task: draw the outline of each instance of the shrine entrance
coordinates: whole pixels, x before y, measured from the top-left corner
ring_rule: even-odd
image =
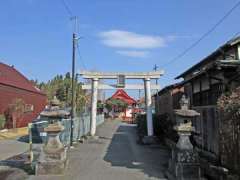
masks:
[[[91,136],[95,136],[96,130],[96,126],[97,104],[97,99],[98,89],[105,90],[121,89],[132,90],[139,90],[144,89],[145,95],[145,109],[147,116],[147,130],[148,136],[153,136],[153,129],[152,110],[151,89],[159,90],[160,89],[160,85],[155,84],[151,84],[151,79],[158,79],[165,73],[162,71],[143,72],[135,73],[129,72],[125,73],[115,72],[99,72],[81,71],[83,72],[79,73],[84,79],[90,79],[92,83],[90,84],[85,84],[81,87],[86,90],[88,89],[91,90],[92,95],[91,102],[91,123],[90,134]],[[98,81],[104,79],[116,79],[117,83],[114,85],[106,84],[102,84]],[[142,84],[126,84],[126,79],[139,79],[144,81],[144,83]]]

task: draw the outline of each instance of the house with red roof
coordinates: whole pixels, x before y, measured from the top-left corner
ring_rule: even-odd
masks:
[[[128,104],[128,106],[124,111],[122,116],[123,120],[127,121],[132,120],[133,116],[134,109],[137,102],[136,100],[131,97],[122,89],[118,89],[112,96],[112,97],[108,99],[116,99],[121,100],[126,103]]]
[[[5,125],[6,128],[21,127],[27,126],[29,122],[35,119],[39,114],[45,107],[47,103],[47,96],[42,91],[37,88],[23,75],[13,67],[0,62],[0,114],[4,115],[7,121]]]

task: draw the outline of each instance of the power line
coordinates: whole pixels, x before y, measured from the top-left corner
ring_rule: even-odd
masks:
[[[240,5],[240,1],[238,1],[222,18],[211,28],[205,33],[195,42],[192,44],[186,49],[181,53],[172,59],[167,63],[162,66],[165,67],[169,65],[177,60],[181,58],[186,54],[192,49],[196,46],[205,38],[215,30],[229,15]]]
[[[78,25],[79,27],[78,20],[77,16],[75,16],[71,9],[68,5],[65,0],[61,0],[62,3],[67,13],[68,14],[71,21],[74,21],[73,30],[73,32],[77,33],[79,28]]]
[[[240,30],[239,32],[235,33],[233,37],[234,38],[235,38],[240,34]]]
[[[77,49],[78,55],[81,60],[79,61],[81,62],[84,69],[87,69],[84,61],[81,55],[79,47],[79,44],[77,44]]]
[[[74,16],[71,10],[65,1],[66,0],[61,0],[62,3],[66,11],[70,17],[70,18]]]
[[[74,32],[76,33],[80,33],[78,32],[79,30],[79,26],[78,28],[79,24],[76,22],[78,21],[77,16],[74,15],[74,14],[68,5],[65,0],[61,0],[62,3],[66,11],[70,18],[70,20],[74,20]],[[77,42],[77,49],[78,55],[81,60],[80,62],[81,62],[84,69],[86,69],[86,66],[82,57],[80,53],[79,44],[78,45],[78,40],[76,40]]]

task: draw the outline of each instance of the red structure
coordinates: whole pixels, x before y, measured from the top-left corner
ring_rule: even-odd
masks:
[[[137,102],[124,91],[125,90],[120,89],[118,90],[114,93],[110,99],[118,99],[123,101],[128,104],[128,108],[126,108],[126,109],[123,116],[122,115],[123,120],[127,121],[131,121],[133,116],[134,108]]]
[[[135,103],[137,102],[124,91],[125,90],[120,89],[118,90],[114,93],[110,99],[119,99],[125,102],[129,105],[137,104]]]
[[[4,114],[7,120],[6,128],[18,127],[22,127],[27,126],[27,124],[37,117],[39,114],[45,107],[47,103],[47,99],[46,95],[37,88],[24,76],[13,67],[2,63],[0,63],[0,114]],[[21,105],[21,107],[18,106]]]

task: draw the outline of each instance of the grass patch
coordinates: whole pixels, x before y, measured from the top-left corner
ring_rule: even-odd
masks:
[[[4,115],[0,114],[0,129],[3,129],[5,125],[6,121],[6,119]]]

